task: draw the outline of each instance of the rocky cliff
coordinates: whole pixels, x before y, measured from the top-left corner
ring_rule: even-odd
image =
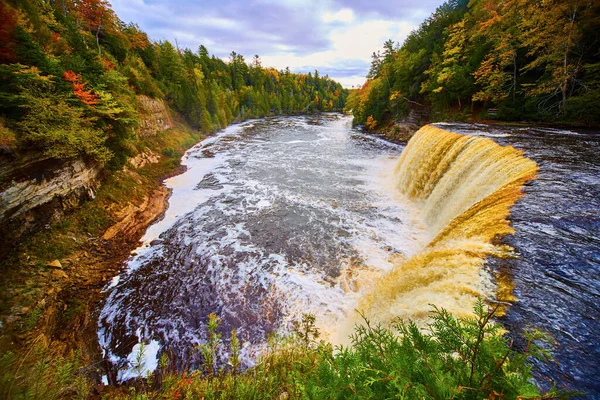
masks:
[[[28,232],[60,218],[66,210],[79,205],[82,201],[93,198],[98,176],[100,172],[100,165],[92,161],[82,159],[66,160],[58,160],[45,157],[37,153],[27,153],[20,155],[1,155],[0,160],[0,236],[5,237],[2,233],[10,232],[10,236],[15,239]]]
[[[138,130],[140,137],[144,137],[156,135],[158,132],[166,130],[174,126],[166,106],[162,100],[153,99],[144,95],[137,96],[137,107],[139,114],[139,130]]]

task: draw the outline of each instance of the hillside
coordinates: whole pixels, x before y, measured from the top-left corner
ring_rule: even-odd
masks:
[[[236,121],[273,115],[342,110],[347,93],[339,84],[317,73],[299,74],[262,67],[259,55],[248,64],[242,55],[232,51],[228,63],[212,55],[201,45],[196,53],[189,49],[181,49],[167,41],[154,42],[134,24],[121,21],[105,0],[46,2],[29,0],[0,2],[0,17],[3,21],[0,36],[0,164],[11,166],[3,168],[0,185],[4,191],[0,201],[1,221],[8,221],[59,197],[93,198],[93,180],[104,171],[118,171],[132,158],[144,151],[143,137],[174,126],[165,107],[180,115],[189,127],[204,134],[210,134]],[[11,182],[46,179],[56,168],[92,171],[80,183],[58,193],[19,193],[20,198],[30,200],[23,204],[7,188]],[[39,227],[22,217],[18,223],[21,233]],[[71,171],[69,181],[77,179]],[[46,175],[39,171],[50,169]]]
[[[600,7],[596,1],[557,1],[540,2],[528,0],[495,1],[479,0],[449,0],[442,5],[401,43],[385,42],[383,52],[374,52],[367,82],[349,98],[347,108],[353,110],[356,124],[361,124],[372,130],[400,121],[412,123],[423,121],[497,119],[507,121],[530,121],[595,125],[600,124],[600,115],[596,106],[600,98],[600,62],[599,41]]]

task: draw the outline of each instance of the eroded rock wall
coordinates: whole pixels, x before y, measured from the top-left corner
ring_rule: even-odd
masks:
[[[140,137],[146,137],[156,135],[158,132],[166,130],[173,127],[173,124],[167,108],[163,100],[153,99],[144,95],[137,96],[137,101],[139,116],[139,133]]]
[[[65,211],[79,205],[82,201],[94,198],[94,193],[101,168],[99,164],[82,158],[71,160],[60,160],[50,159],[34,153],[28,153],[21,155],[0,156],[0,235],[6,238],[7,234],[14,238],[18,238],[25,233],[42,226],[61,217]]]

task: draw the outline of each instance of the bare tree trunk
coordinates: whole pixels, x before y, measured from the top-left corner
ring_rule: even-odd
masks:
[[[101,54],[101,50],[99,42],[99,34],[101,29],[101,25],[98,25],[98,27],[96,33],[96,40],[99,53],[100,54]]]
[[[563,62],[563,81],[561,85],[561,92],[562,96],[561,107],[561,113],[565,111],[566,106],[567,98],[568,87],[570,78],[568,72],[568,55],[573,31],[574,23],[576,16],[578,6],[578,2],[576,2],[570,21],[570,26],[568,38],[565,47]]]
[[[515,54],[513,58],[513,100],[517,99],[516,98],[517,78],[517,53],[515,50]]]

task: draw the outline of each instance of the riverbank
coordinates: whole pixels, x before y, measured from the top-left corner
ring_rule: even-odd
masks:
[[[162,217],[167,207],[171,190],[164,187],[163,180],[184,173],[185,167],[180,164],[183,153],[208,136],[191,128],[174,113],[175,127],[141,140],[139,147],[146,150],[129,160],[124,168],[118,171],[104,170],[100,178],[101,182],[93,200],[87,202],[67,213],[60,221],[47,226],[16,245],[10,253],[5,255],[3,273],[0,279],[0,356],[13,353],[22,365],[18,368],[25,372],[41,360],[75,361],[83,370],[90,384],[97,384],[103,375],[101,350],[98,345],[97,334],[99,307],[104,296],[102,290],[111,279],[120,273],[124,262],[138,246],[147,228]],[[16,372],[6,369],[5,373],[10,374]],[[10,382],[13,376],[5,376]],[[94,390],[102,390],[102,384]],[[21,382],[27,386],[27,379]]]
[[[43,359],[53,360],[77,358],[77,363],[85,368],[85,375],[100,383],[102,357],[97,341],[98,306],[103,298],[102,289],[111,278],[118,274],[124,262],[138,245],[147,227],[162,216],[167,206],[170,191],[161,184],[167,178],[184,172],[179,160],[184,151],[203,139],[203,135],[181,122],[175,127],[143,141],[144,152],[130,159],[121,171],[105,171],[101,185],[94,199],[69,213],[59,221],[30,236],[4,259],[4,269],[0,283],[1,301],[0,316],[1,320],[0,355],[15,354],[21,363],[20,370],[25,371]]]
[[[574,129],[583,132],[590,132],[594,133],[598,131],[598,127],[589,125],[561,123],[555,123],[528,121],[503,121],[487,119],[474,119],[467,121],[454,121],[450,120],[449,123],[481,124],[490,126],[519,127],[541,127],[553,129],[568,130]],[[402,144],[407,143],[414,134],[420,129],[421,125],[400,121],[396,121],[370,129],[364,128],[368,133],[384,137],[385,139],[395,143]],[[432,124],[432,121],[427,124]]]

